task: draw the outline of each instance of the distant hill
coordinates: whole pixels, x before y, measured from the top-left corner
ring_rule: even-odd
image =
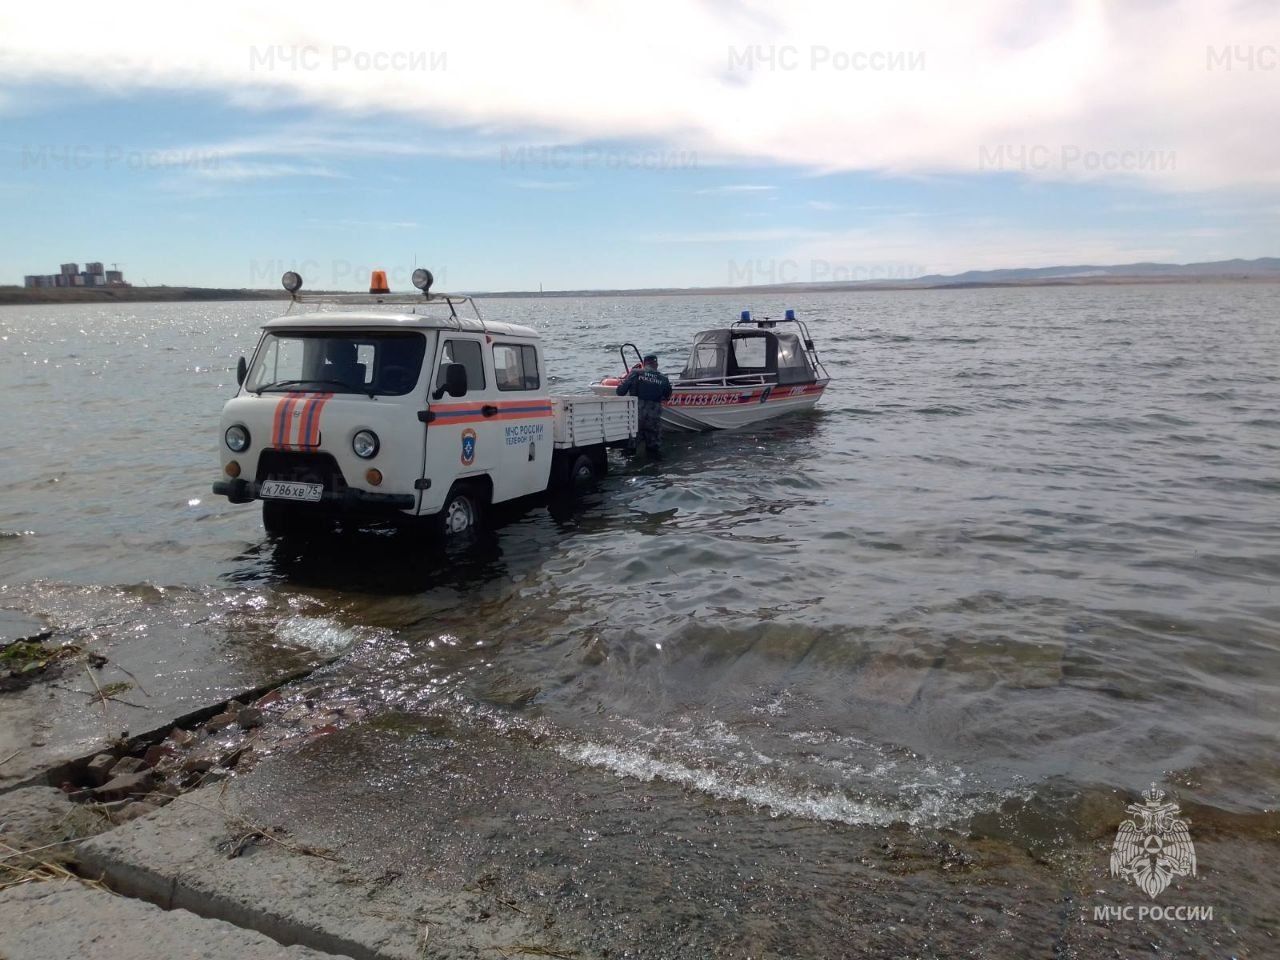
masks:
[[[1236,259],[1192,264],[1140,263],[1117,265],[1085,265],[967,271],[953,275],[931,275],[907,279],[821,282],[800,282],[738,286],[596,290],[583,290],[487,292],[481,295],[488,297],[675,295],[788,292],[830,292],[864,290],[958,289],[982,287],[1157,283],[1245,282],[1280,282],[1280,258],[1261,258],[1253,260]]]
[[[1163,280],[1175,279],[1202,280],[1206,278],[1221,279],[1280,279],[1280,258],[1269,257],[1252,260],[1234,259],[1230,260],[1184,264],[1152,263],[1135,263],[1107,266],[1087,265],[969,271],[954,275],[931,275],[895,284],[905,286],[950,286],[976,284],[1024,284],[1030,282],[1154,279]]]

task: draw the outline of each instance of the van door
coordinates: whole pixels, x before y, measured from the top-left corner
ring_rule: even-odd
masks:
[[[440,335],[433,375],[428,386],[428,421],[425,434],[423,479],[430,482],[421,499],[419,513],[435,513],[442,507],[452,484],[458,479],[471,476],[494,475],[498,472],[502,439],[494,397],[495,391],[484,361],[483,343],[480,336],[444,330]],[[462,398],[444,394],[437,399],[435,394],[444,386],[446,366],[451,363],[460,363],[467,369],[467,392]]]
[[[499,467],[494,476],[494,501],[505,500],[545,491],[549,481],[553,444],[551,403],[545,392],[545,372],[539,345],[526,341],[494,338],[490,351],[498,397]]]

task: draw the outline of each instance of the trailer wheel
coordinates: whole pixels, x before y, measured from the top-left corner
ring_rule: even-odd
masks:
[[[483,500],[477,489],[469,484],[455,484],[448,495],[442,508],[433,518],[436,533],[446,540],[459,541],[471,536],[479,530],[482,520]]]
[[[569,486],[576,492],[581,492],[589,489],[597,483],[601,474],[598,464],[595,458],[585,453],[579,453],[572,463],[569,473]]]

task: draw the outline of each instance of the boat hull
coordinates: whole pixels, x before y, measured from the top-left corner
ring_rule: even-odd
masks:
[[[812,409],[820,399],[828,383],[824,380],[809,384],[783,385],[729,386],[673,385],[673,395],[662,407],[662,422],[667,428],[689,432],[697,432],[744,427],[780,416]],[[615,387],[605,384],[592,384],[592,390],[597,393],[616,393]]]

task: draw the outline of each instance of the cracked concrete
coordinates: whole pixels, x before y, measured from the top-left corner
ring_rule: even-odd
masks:
[[[313,849],[282,827],[250,823],[243,815],[234,792],[217,784],[181,797],[160,811],[83,843],[77,855],[83,872],[102,879],[114,889],[169,909],[187,909],[263,933],[282,943],[299,943],[362,960],[419,960],[423,943],[429,941],[432,958],[472,957],[479,952],[537,940],[537,930],[518,913],[481,892],[451,894],[342,862],[327,851]]]
[[[166,911],[140,901],[122,897],[72,881],[50,881],[23,885],[0,891],[0,956],[24,960],[82,960],[86,957],[117,957],[132,960],[259,960],[341,960],[341,955],[324,953],[302,946],[285,946],[265,936],[219,920],[204,918],[183,910]]]

